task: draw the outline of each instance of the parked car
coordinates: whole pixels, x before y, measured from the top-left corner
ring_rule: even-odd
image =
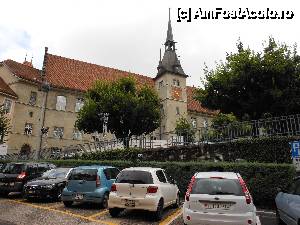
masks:
[[[119,172],[118,168],[107,166],[102,166],[95,165],[91,166],[83,166],[77,167],[72,170],[68,179],[68,182],[62,193],[62,200],[65,206],[69,207],[75,202],[89,202],[93,203],[100,204],[105,208],[107,208],[107,203],[112,184]]]
[[[140,209],[153,212],[153,216],[155,220],[160,220],[164,209],[172,204],[175,208],[179,206],[179,190],[176,184],[172,178],[166,174],[164,170],[159,168],[145,168],[133,167],[122,170],[117,177],[116,182],[112,185],[111,192],[109,196],[108,206],[110,215],[114,217],[118,216],[121,211],[125,209]]]
[[[292,184],[288,189],[288,191],[280,191],[277,195],[275,199],[277,210],[277,215],[278,223],[280,224],[295,225],[299,225],[300,223],[300,177],[297,177]]]
[[[6,165],[6,163],[0,163],[0,173],[2,173],[2,171]]]
[[[199,172],[194,175],[191,180],[186,194],[183,209],[183,214],[184,224],[199,224],[220,225],[225,224],[232,225],[255,224],[259,223],[256,214],[256,208],[253,203],[252,198],[247,187],[240,174],[232,172]]]
[[[0,193],[4,194],[8,194],[11,192],[17,192],[21,193],[23,190],[23,186],[29,181],[36,178],[41,176],[44,172],[53,168],[55,168],[55,165],[47,163],[37,163],[22,162],[18,163],[10,163],[6,164],[6,165],[0,174]]]
[[[67,179],[72,168],[56,168],[45,172],[42,176],[31,181],[24,185],[24,190],[23,194],[25,199],[39,198],[40,199],[51,198],[55,200],[60,200],[61,196],[61,194],[66,185]]]

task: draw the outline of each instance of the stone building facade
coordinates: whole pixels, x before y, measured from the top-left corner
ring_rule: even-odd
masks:
[[[160,127],[153,133],[157,139],[167,139],[172,135],[176,125],[176,121],[181,117],[187,118],[192,124],[194,128],[202,127],[210,122],[215,113],[201,106],[201,104],[193,98],[195,88],[186,85],[187,76],[184,72],[176,54],[175,43],[172,32],[171,22],[169,19],[167,36],[163,58],[159,60],[158,72],[155,78],[115,69],[55,55],[48,53],[48,48],[45,48],[43,67],[41,70],[33,67],[31,62],[25,61],[21,63],[10,60],[6,60],[0,63],[0,87],[4,85],[10,94],[5,93],[0,89],[0,102],[7,103],[7,98],[12,100],[10,115],[12,128],[11,133],[7,138],[8,152],[19,152],[23,145],[27,144],[33,149],[55,147],[61,148],[67,146],[79,144],[83,142],[93,141],[95,139],[91,135],[83,134],[74,127],[78,112],[84,103],[83,98],[85,92],[95,81],[100,79],[104,80],[111,81],[124,77],[131,76],[135,78],[138,84],[145,84],[154,88],[157,92],[161,100],[162,121]],[[46,85],[49,89],[45,88]]]

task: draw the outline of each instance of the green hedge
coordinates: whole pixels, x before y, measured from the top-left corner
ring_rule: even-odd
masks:
[[[260,207],[273,208],[274,206],[274,200],[277,193],[277,188],[286,189],[287,187],[295,176],[295,170],[293,166],[289,164],[273,164],[251,163],[224,163],[202,162],[157,162],[125,161],[99,161],[77,160],[53,160],[47,162],[51,162],[59,166],[69,166],[76,167],[74,166],[96,164],[116,166],[121,169],[133,166],[146,166],[164,168],[169,174],[175,178],[181,192],[182,196],[185,194],[186,189],[191,177],[197,172],[206,171],[230,171],[239,172],[246,182],[256,205]]]
[[[239,158],[244,159],[250,162],[278,163],[292,163],[289,143],[296,140],[300,140],[300,137],[295,136],[293,137],[278,136],[276,137],[268,137],[247,139],[243,139],[232,142],[222,143],[215,144],[206,146],[208,150],[213,151],[220,152],[224,157],[224,161],[232,161]]]

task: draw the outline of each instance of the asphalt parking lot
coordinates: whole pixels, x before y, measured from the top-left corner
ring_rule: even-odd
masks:
[[[37,201],[33,202],[29,202],[19,197],[12,196],[14,197],[0,197],[0,225],[58,225],[56,224],[65,225],[81,225],[85,224],[90,225],[137,225],[183,225],[182,214],[181,209],[175,209],[169,208],[165,210],[163,218],[160,222],[154,222],[152,221],[149,213],[143,211],[127,210],[122,213],[118,218],[112,218],[109,214],[107,210],[94,205],[86,204],[77,204],[67,209],[61,202]],[[276,218],[274,213],[269,211],[268,212],[260,211],[258,213],[262,225],[276,225]]]

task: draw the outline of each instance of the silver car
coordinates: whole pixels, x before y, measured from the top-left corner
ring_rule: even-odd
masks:
[[[297,177],[292,184],[288,189],[286,192],[280,191],[277,195],[275,200],[277,208],[277,215],[278,223],[280,224],[295,225],[299,225],[300,223],[300,177]]]

